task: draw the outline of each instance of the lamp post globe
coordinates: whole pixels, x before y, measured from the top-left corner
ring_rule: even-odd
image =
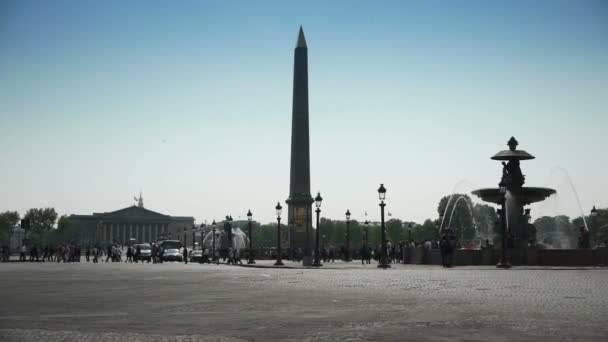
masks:
[[[255,264],[254,255],[252,245],[253,240],[252,229],[252,215],[250,208],[247,213],[248,226],[249,240],[249,251],[248,256],[249,256],[247,264]]]
[[[386,269],[392,267],[388,263],[387,248],[386,233],[384,217],[384,213],[386,193],[386,189],[382,183],[378,190],[378,192],[380,203],[379,205],[381,209],[381,251],[381,255],[378,267]]]
[[[590,216],[592,217],[596,217],[597,215],[597,210],[595,206],[594,205],[590,212]]]
[[[318,267],[322,266],[320,258],[320,247],[319,243],[320,229],[320,214],[321,210],[322,198],[320,194],[320,192],[318,192],[318,193],[314,200],[315,200],[316,212],[316,221],[315,244],[315,258],[313,263],[312,266],[317,267]]]
[[[345,261],[347,262],[351,261],[350,254],[350,224],[351,214],[348,208],[345,214],[346,218],[346,244],[345,257]]]
[[[277,204],[275,208],[277,217],[277,258],[274,264],[276,266],[283,266],[282,258],[281,241],[281,224],[280,224],[282,209],[280,202],[277,202]]]

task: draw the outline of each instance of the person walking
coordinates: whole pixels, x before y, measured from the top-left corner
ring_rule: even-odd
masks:
[[[141,257],[141,247],[142,246],[138,245],[137,246],[135,249],[134,255],[134,259],[135,263],[138,263]],[[131,251],[133,251],[132,248]],[[133,260],[133,255],[132,257]],[[131,253],[133,254],[133,252]]]
[[[106,263],[110,261],[109,260],[112,258],[113,251],[112,250],[112,245],[108,245],[106,252],[107,250],[107,256],[105,261]]]
[[[446,231],[441,238],[441,242],[440,243],[442,259],[443,266],[447,268],[451,268],[452,266],[453,253],[454,251],[456,240],[450,228],[447,228]]]
[[[130,246],[127,247],[126,258],[125,263],[134,261],[133,260],[132,249],[132,247]]]
[[[184,263],[187,264],[188,262],[188,251],[186,246],[183,247],[183,253],[182,251]]]
[[[24,262],[26,261],[26,255],[27,249],[25,244],[23,244],[20,249],[20,257],[19,261]]]

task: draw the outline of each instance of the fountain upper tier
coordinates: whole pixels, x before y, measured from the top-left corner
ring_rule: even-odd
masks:
[[[505,160],[509,161],[514,160],[528,160],[536,158],[524,150],[517,150],[516,148],[518,144],[517,140],[512,136],[508,142],[509,150],[504,150],[499,152],[490,159],[495,160]]]
[[[544,200],[548,197],[556,193],[556,190],[550,188],[534,187],[521,187],[521,188],[509,190],[512,196],[517,197],[518,201],[521,205],[526,205]],[[505,194],[501,188],[482,188],[471,192],[475,195],[479,197],[484,201],[494,203],[499,205],[501,204]]]
[[[520,207],[532,203],[539,202],[556,193],[555,189],[536,187],[523,187],[526,177],[522,174],[519,161],[534,159],[535,157],[525,151],[517,149],[518,141],[512,136],[507,144],[509,148],[494,155],[491,159],[496,160],[502,160],[503,168],[503,174],[498,188],[489,188],[479,189],[472,192],[476,196],[480,197],[483,201],[495,203],[500,205],[505,199],[506,194],[508,191],[510,195]]]

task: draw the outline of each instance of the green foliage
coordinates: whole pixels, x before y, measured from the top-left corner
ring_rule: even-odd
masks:
[[[254,248],[265,247],[277,247],[277,222],[260,225],[255,223],[252,228],[254,237],[253,240],[253,244]],[[286,241],[288,237],[288,228],[285,224],[281,223],[281,237],[282,241]],[[241,228],[245,231],[245,229]]]
[[[551,248],[576,248],[578,236],[578,228],[570,222],[570,217],[563,215],[553,217],[545,216],[539,218],[534,221],[534,225],[537,231],[536,238],[539,243]]]
[[[75,241],[79,240],[80,232],[74,230],[71,226],[67,215],[62,215],[57,222],[57,229],[50,230],[46,235],[47,241],[51,243],[56,243],[68,241]]]
[[[6,211],[1,213],[0,214],[0,241],[5,241],[9,238],[10,234],[10,228],[18,223],[20,219],[20,214],[16,211]]]
[[[37,244],[44,243],[49,234],[54,228],[58,216],[54,208],[32,208],[27,211],[24,217],[30,220],[30,226],[29,237],[33,244]]]
[[[489,205],[481,204],[475,204],[473,207],[473,214],[478,231],[478,237],[484,240],[487,239],[493,240],[492,239],[496,234],[500,234],[500,226],[495,208]]]
[[[436,227],[437,229],[436,223],[429,219],[426,219],[422,225],[418,224],[415,225],[412,230],[412,238],[414,241],[423,242],[421,241],[432,240],[437,239],[437,232]]]
[[[388,241],[398,241],[405,240],[406,238],[405,232],[402,221],[398,219],[391,219],[385,222],[387,237]]]
[[[608,209],[597,209],[597,216],[584,216],[590,233],[590,238],[593,246],[608,239]],[[575,228],[584,225],[582,217],[577,217],[571,222]]]

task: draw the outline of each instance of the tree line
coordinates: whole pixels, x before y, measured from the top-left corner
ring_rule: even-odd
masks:
[[[494,207],[483,204],[474,204],[467,194],[456,194],[452,196],[445,196],[440,199],[437,208],[438,218],[425,220],[421,223],[395,218],[391,218],[385,222],[388,241],[405,241],[411,239],[417,242],[438,239],[438,227],[451,227],[460,241],[469,241],[474,239],[491,240],[500,235],[497,213]],[[28,239],[35,244],[44,244],[71,241],[80,235],[70,228],[67,216],[59,217],[54,208],[33,208],[27,210],[23,218],[29,220]],[[538,217],[533,223],[536,231],[528,233],[535,235],[535,240],[544,244],[558,248],[575,248],[578,235],[578,228],[584,224],[583,217],[570,218],[564,215]],[[345,220],[334,220],[327,218],[320,218],[320,244],[328,246],[345,246],[347,238],[347,224]],[[595,216],[585,216],[592,243],[608,240],[608,209],[598,209]],[[276,247],[277,223],[253,224],[253,243],[255,247]],[[10,228],[19,223],[22,218],[17,211],[8,211],[0,212],[0,241],[6,242],[9,238]],[[349,227],[351,248],[358,248],[365,243],[366,225],[359,220],[350,220]],[[379,222],[368,224],[367,231],[367,241],[370,246],[380,244],[381,236]],[[285,241],[288,235],[288,226],[282,223],[282,236]],[[247,233],[246,224],[241,229]]]

